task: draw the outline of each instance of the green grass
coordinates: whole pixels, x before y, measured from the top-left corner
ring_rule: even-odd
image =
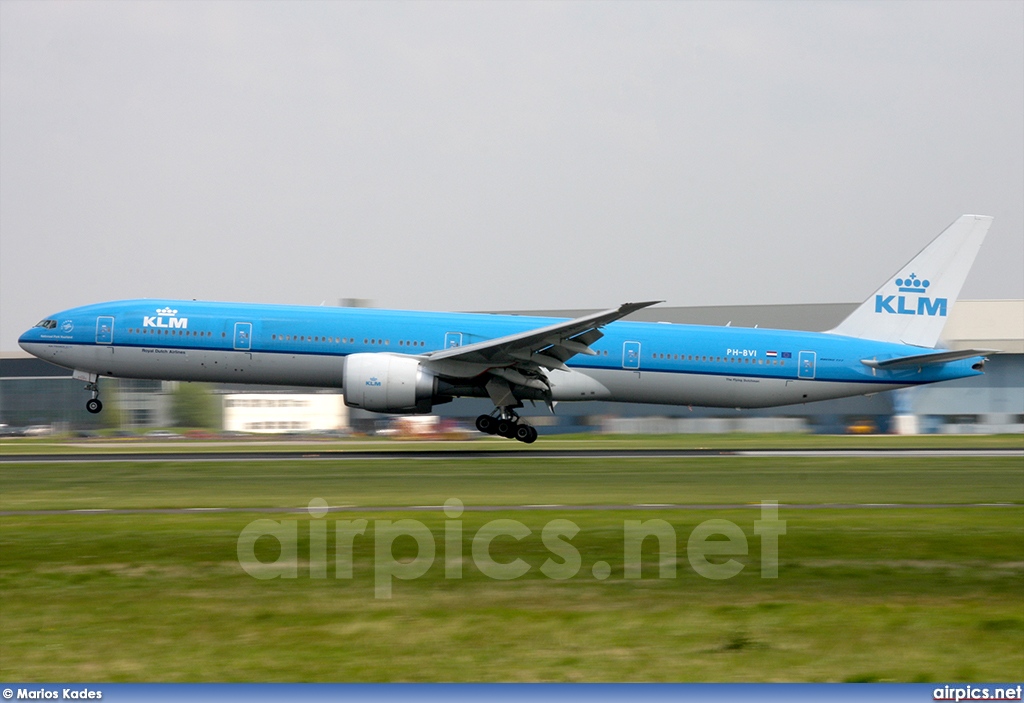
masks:
[[[460,518],[463,578],[445,578],[446,518],[440,510],[331,513],[318,521],[303,513],[9,515],[0,518],[0,676],[7,680],[160,681],[988,681],[1024,679],[1024,505],[1024,464],[1018,459],[792,459],[724,458],[720,459],[250,462],[0,465],[0,506],[2,510],[186,506],[303,506],[317,496],[331,503],[378,506],[437,505],[455,496],[469,505],[567,504],[555,510],[467,510]],[[394,581],[391,599],[375,598],[374,536],[380,520],[417,520],[430,529],[438,555],[419,579]],[[243,572],[236,554],[238,535],[254,520],[297,521],[297,579],[258,580]],[[787,531],[779,538],[779,578],[761,578],[761,538],[754,531],[759,509],[709,509],[713,503],[740,504],[765,499],[791,503],[1019,503],[1009,507],[779,509]],[[710,519],[733,521],[748,541],[739,575],[718,582],[698,576],[689,559],[688,538],[698,524]],[[624,520],[666,519],[676,536],[676,577],[659,579],[656,541],[644,542],[643,579],[625,579]],[[334,529],[327,530],[327,579],[310,577],[310,525],[367,519],[366,533],[354,541],[354,578],[336,578]],[[500,536],[490,550],[499,563],[522,558],[531,568],[523,577],[503,582],[484,576],[471,559],[473,537],[494,519],[520,520],[532,533],[521,541]],[[546,523],[566,519],[581,528],[571,542],[581,557],[580,571],[566,581],[549,580],[539,569],[548,560],[561,561],[541,538]],[[710,505],[691,510],[585,509],[577,506],[667,502]],[[261,559],[271,563],[281,551],[272,537],[255,543]],[[416,543],[404,536],[394,542],[396,558],[412,558]],[[598,561],[610,565],[606,581],[593,574]]]
[[[790,503],[1024,503],[1024,460],[1013,457],[888,458],[724,457],[612,459],[536,459],[514,455],[507,458],[467,460],[368,459],[364,460],[176,462],[57,464],[0,464],[0,510],[52,509],[228,507],[303,507],[313,498],[323,498],[331,505],[384,506],[440,505],[453,496],[468,505],[558,505],[713,504],[758,503],[766,499]]]
[[[588,434],[544,436],[536,444],[527,446],[500,438],[483,437],[471,432],[470,439],[457,441],[398,440],[385,438],[317,439],[300,438],[292,439],[273,436],[218,440],[162,440],[143,437],[91,439],[65,437],[49,438],[19,438],[0,441],[0,454],[176,452],[267,451],[276,448],[289,451],[421,451],[471,448],[526,453],[539,450],[612,449],[711,449],[732,450],[755,449],[861,449],[884,448],[924,449],[965,448],[1024,449],[1024,434],[992,435],[931,435],[909,436],[881,435],[854,436],[842,435],[729,433],[725,434],[660,435],[606,435]]]

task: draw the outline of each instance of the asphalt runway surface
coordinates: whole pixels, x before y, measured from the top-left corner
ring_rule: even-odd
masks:
[[[626,459],[661,458],[758,457],[1024,457],[1024,449],[976,448],[908,449],[745,449],[739,450],[717,449],[595,449],[573,450],[513,449],[504,450],[356,450],[294,451],[285,450],[263,451],[182,451],[38,454],[0,454],[0,463],[88,463],[111,462],[179,462],[315,460],[443,460],[448,461],[494,459]]]

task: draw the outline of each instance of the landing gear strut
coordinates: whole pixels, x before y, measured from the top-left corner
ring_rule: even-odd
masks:
[[[497,417],[493,415],[480,415],[476,420],[475,424],[477,429],[484,433],[515,439],[526,444],[531,444],[537,440],[538,436],[537,430],[529,424],[520,423],[517,415],[509,409],[501,408]]]
[[[86,408],[89,413],[96,414],[100,412],[103,406],[98,397],[99,393],[98,385],[94,382],[90,382],[85,386],[85,390],[91,391],[92,396],[86,403]]]

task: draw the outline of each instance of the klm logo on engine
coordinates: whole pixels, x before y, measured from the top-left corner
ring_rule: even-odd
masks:
[[[382,385],[381,381],[376,377],[372,377],[364,383],[365,385],[371,387],[381,387]]]
[[[922,280],[913,273],[908,278],[898,278],[894,281],[900,294],[886,295],[876,294],[875,299],[875,312],[890,314],[937,316],[945,317],[947,313],[948,302],[946,298],[931,298],[925,295],[930,284],[930,280]]]
[[[156,310],[156,316],[143,316],[143,327],[148,327],[178,329],[187,329],[188,325],[188,318],[182,317],[183,318],[176,317],[178,311],[168,307]]]

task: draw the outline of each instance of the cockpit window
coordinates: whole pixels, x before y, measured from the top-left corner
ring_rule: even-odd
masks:
[[[48,329],[55,329],[57,325],[57,321],[53,319],[45,319],[36,324],[35,327],[43,328]]]

